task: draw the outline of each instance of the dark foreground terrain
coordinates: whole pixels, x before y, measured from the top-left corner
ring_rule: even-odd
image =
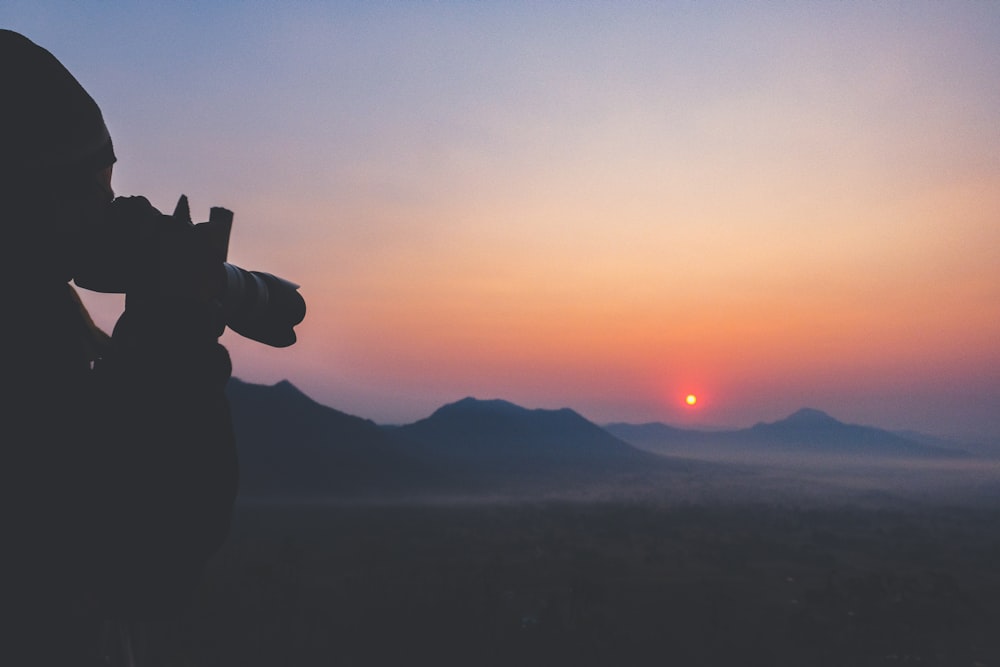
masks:
[[[699,504],[674,506],[610,502],[373,506],[241,506],[227,547],[213,563],[197,608],[174,638],[198,666],[425,665],[809,665],[945,665],[951,667],[1000,664],[1000,510],[976,508],[894,508]]]

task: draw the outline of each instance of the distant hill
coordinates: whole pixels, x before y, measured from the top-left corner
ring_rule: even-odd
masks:
[[[756,442],[784,445],[788,447],[813,450],[830,453],[850,453],[858,455],[874,455],[896,457],[945,458],[958,455],[955,451],[920,443],[879,428],[843,423],[819,410],[804,408],[784,419],[773,423],[759,423],[749,429],[748,438]]]
[[[482,401],[470,398],[442,407],[429,417],[409,425],[388,427],[318,404],[286,381],[270,386],[250,384],[233,377],[227,388],[233,414],[241,465],[241,494],[247,497],[365,497],[498,493],[517,491],[550,492],[588,485],[597,487],[629,475],[642,476],[658,471],[683,469],[685,465],[638,449],[616,438],[572,410],[529,410],[504,401]]]
[[[427,418],[397,429],[400,434],[441,456],[472,461],[543,463],[587,463],[596,460],[606,463],[617,462],[630,463],[648,459],[648,455],[625,443],[570,409],[551,410],[527,409],[502,400],[481,400],[467,398],[440,408]]]
[[[570,409],[548,410],[524,408],[502,400],[480,400],[470,397],[442,407],[427,418],[394,430],[394,436],[407,445],[409,451],[424,460],[432,461],[467,478],[512,484],[539,483],[579,483],[605,480],[613,475],[646,474],[650,471],[683,466],[639,449],[622,441]]]
[[[362,499],[512,495],[524,497],[601,494],[629,489],[679,490],[686,483],[702,484],[710,479],[725,479],[727,487],[747,472],[741,464],[766,463],[764,470],[783,460],[835,460],[846,464],[885,460],[948,460],[971,456],[965,451],[923,442],[874,427],[846,424],[816,409],[803,409],[782,420],[737,430],[709,431],[682,429],[660,423],[595,425],[571,409],[548,410],[528,409],[506,401],[468,398],[441,407],[428,417],[408,425],[388,427],[320,405],[286,381],[269,386],[252,384],[233,378],[228,388],[241,465],[241,496],[249,498],[329,498]]]
[[[248,497],[348,497],[403,494],[443,483],[433,473],[408,457],[381,428],[371,421],[347,414],[317,403],[286,381],[271,386],[247,383],[232,377],[227,387],[240,459],[241,495]]]
[[[743,454],[766,453],[826,455],[840,457],[934,459],[967,457],[969,453],[959,449],[933,445],[874,427],[843,423],[822,411],[810,408],[804,408],[781,420],[769,423],[762,422],[746,429],[719,431],[704,431],[681,429],[659,423],[638,424],[613,423],[605,427],[610,433],[637,446],[663,453],[689,451],[691,447],[726,448]]]

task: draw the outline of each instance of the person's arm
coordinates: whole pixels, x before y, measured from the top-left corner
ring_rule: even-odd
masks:
[[[194,584],[203,565],[222,544],[227,535],[238,484],[236,448],[225,389],[232,372],[228,352],[217,341],[225,326],[219,305],[197,288],[200,273],[212,269],[212,263],[197,257],[183,258],[184,250],[169,245],[164,251],[182,255],[153,263],[153,272],[167,265],[188,275],[170,275],[170,289],[150,288],[127,297],[127,306],[112,335],[111,349],[96,367],[97,385],[102,396],[106,456],[108,485],[105,503],[110,522],[107,530],[116,570],[108,573],[131,605],[157,605],[179,595],[179,602]],[[165,283],[154,275],[147,286]]]

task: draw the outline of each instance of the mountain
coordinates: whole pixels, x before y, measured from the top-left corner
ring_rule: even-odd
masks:
[[[844,423],[817,409],[803,408],[781,420],[769,423],[760,422],[747,429],[719,431],[701,431],[681,429],[658,423],[634,425],[620,423],[608,424],[605,429],[631,444],[664,453],[689,452],[692,447],[713,448],[716,452],[726,448],[732,453],[747,454],[779,453],[786,454],[818,454],[837,457],[933,459],[964,457],[969,453],[958,449],[936,446],[878,428]]]
[[[527,409],[502,400],[480,400],[470,397],[442,407],[425,419],[396,429],[395,436],[408,443],[410,451],[466,476],[524,482],[529,479],[594,479],[616,474],[635,474],[666,466],[666,460],[629,445],[568,408],[556,410]]]
[[[546,493],[589,485],[597,486],[625,476],[638,476],[682,465],[626,444],[571,410],[531,410],[503,401],[482,401],[469,398],[441,407],[429,417],[409,425],[388,427],[318,404],[286,381],[270,386],[252,384],[233,378],[227,387],[240,456],[242,496],[249,497],[371,497],[521,492]]]
[[[294,496],[299,498],[378,495],[407,493],[437,481],[432,473],[406,455],[381,428],[371,421],[347,414],[317,403],[285,380],[272,386],[251,384],[232,377],[227,386],[240,462],[241,495],[248,497]]]
[[[843,423],[819,410],[804,408],[777,422],[755,424],[746,435],[749,440],[829,453],[849,453],[857,455],[876,455],[880,456],[934,458],[954,456],[954,452],[937,447],[926,445],[874,427]]]
[[[503,400],[465,399],[443,406],[426,418],[407,425],[389,427],[321,405],[284,380],[272,386],[249,384],[233,377],[227,388],[240,457],[242,497],[252,498],[317,498],[372,499],[512,494],[520,497],[597,495],[605,491],[679,488],[683,482],[744,473],[730,463],[778,463],[781,457],[801,462],[810,454],[816,461],[937,460],[967,456],[966,452],[925,443],[874,427],[846,424],[816,409],[803,409],[782,420],[737,430],[705,431],[682,429],[659,423],[595,425],[571,409],[548,410],[528,409]]]
[[[573,462],[600,460],[607,462],[642,459],[648,456],[616,438],[569,408],[557,410],[527,409],[502,400],[481,400],[467,398],[440,408],[427,418],[399,428],[400,434],[444,456],[471,460],[507,460]]]

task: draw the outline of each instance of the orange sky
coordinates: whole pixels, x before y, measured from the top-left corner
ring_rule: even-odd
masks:
[[[48,47],[72,69],[103,107],[119,153],[115,188],[122,194],[144,194],[166,211],[184,191],[196,216],[219,204],[236,211],[231,260],[301,282],[310,310],[294,349],[272,350],[227,334],[239,377],[264,383],[288,378],[322,403],[382,422],[410,421],[465,395],[505,398],[530,407],[573,407],[592,419],[740,426],[780,418],[807,404],[847,421],[944,433],[1000,434],[1000,123],[1000,6],[992,3],[751,4],[466,3],[316,6],[310,3],[219,3],[196,15],[182,8],[98,9],[14,1],[0,9],[0,21]],[[114,304],[93,302],[101,317],[113,322]],[[682,405],[689,390],[702,397],[694,410]]]

